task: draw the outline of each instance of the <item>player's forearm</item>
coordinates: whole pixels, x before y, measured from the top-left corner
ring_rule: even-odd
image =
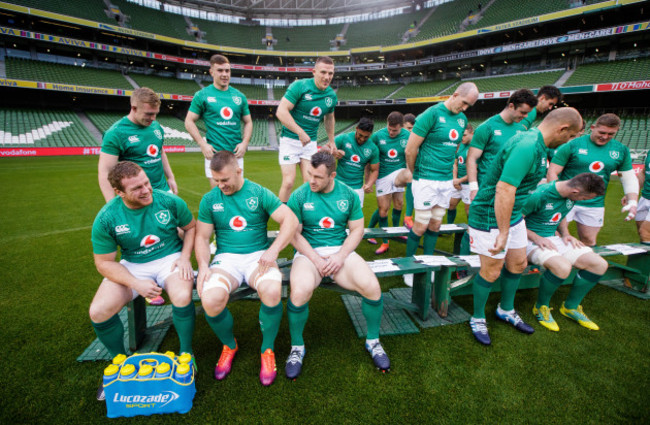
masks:
[[[269,248],[269,249],[276,253],[276,256],[287,246],[290,244],[295,235],[298,227],[298,221],[294,214],[289,215],[287,214],[283,219],[280,225],[279,232],[276,238]]]
[[[194,248],[194,252],[198,267],[202,269],[209,267],[211,253],[210,252],[210,236],[204,237],[198,235],[195,237]]]
[[[194,246],[196,231],[196,227],[191,228],[184,231],[183,246],[181,252],[181,257],[190,261],[192,252],[194,250]]]
[[[504,187],[500,181],[496,186],[495,203],[495,214],[498,228],[500,233],[508,233],[510,226],[510,221],[514,205],[516,188],[515,191],[510,190]]]
[[[541,237],[542,236],[540,236],[531,230],[527,229],[527,239],[532,242],[536,244],[540,244],[538,242],[540,241]]]
[[[558,226],[557,230],[561,237],[565,237],[570,235],[569,229],[568,226],[568,222],[565,217],[560,223]]]
[[[246,146],[244,147],[248,147],[249,144],[252,137],[253,131],[253,124],[252,119],[250,122],[246,122],[244,126],[242,137],[242,143]]]
[[[108,180],[107,176],[100,173],[98,178],[100,190],[106,202],[110,201],[112,199],[116,196],[115,192]]]
[[[175,178],[173,173],[167,156],[165,152],[163,151],[161,155],[162,162],[164,174],[167,180],[174,180]]]
[[[328,142],[331,146],[335,146],[334,138],[335,136],[335,118],[333,113],[331,114],[327,114],[324,118],[324,124],[327,136],[328,136]]]
[[[361,227],[353,230],[350,230],[350,234],[348,235],[343,243],[339,252],[344,256],[344,258],[355,250],[361,241],[363,237],[364,231],[363,227]]]
[[[368,174],[366,181],[366,185],[370,187],[372,187],[375,183],[378,177],[378,175],[379,169],[372,171]]]
[[[123,265],[115,261],[110,261],[96,260],[95,262],[98,272],[103,276],[109,280],[116,283],[127,287],[133,289],[137,280]]]
[[[188,132],[192,138],[199,146],[203,147],[208,144],[203,138],[200,133],[199,129],[194,121],[190,119],[185,119],[185,127]]]
[[[299,136],[302,133],[306,133],[295,121],[288,110],[283,108],[278,107],[276,114],[276,117],[281,121],[282,125],[295,134]]]
[[[314,250],[306,239],[300,233],[296,233],[291,241],[292,246],[299,252],[306,257],[315,265],[320,257],[318,253]]]
[[[477,182],[477,160],[476,156],[472,155],[471,150],[474,148],[470,148],[470,151],[467,156],[466,163],[466,173],[468,182]]]

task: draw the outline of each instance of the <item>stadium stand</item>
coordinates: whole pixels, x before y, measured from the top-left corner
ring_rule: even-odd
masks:
[[[240,84],[234,85],[231,86],[241,91],[245,95],[247,99],[252,100],[264,100],[268,99],[268,92],[266,86],[256,85],[248,85]]]
[[[349,127],[350,127],[358,121],[355,119],[336,119],[335,124],[335,136],[343,132],[348,131]],[[317,139],[319,145],[325,143],[327,140],[327,134],[324,125],[321,124],[318,131]]]
[[[454,0],[456,1],[446,3],[439,5],[430,17],[424,23],[420,29],[418,34],[411,41],[418,41],[437,37],[441,37],[457,33],[462,22],[467,16],[468,11],[477,5],[476,0]]]
[[[103,135],[115,122],[125,116],[129,111],[121,112],[93,111],[85,111],[85,113],[90,120],[95,126]]]
[[[93,68],[44,62],[13,58],[7,58],[5,63],[7,77],[11,78],[34,81],[79,85],[98,87],[128,89],[133,89],[130,83],[122,76],[120,72]]]
[[[119,7],[121,12],[130,17],[126,24],[130,27],[139,30],[181,39],[184,40],[194,41],[196,39],[187,33],[186,28],[187,24],[183,16],[171,13],[167,13],[146,7],[142,7],[132,3],[122,0],[110,0],[113,4]]]
[[[262,147],[269,146],[268,125],[268,121],[264,119],[253,119],[253,134],[251,140],[249,144],[250,147]]]
[[[350,24],[345,35],[347,41],[346,48],[382,45],[382,46],[395,45],[400,43],[404,34],[409,28],[410,24],[414,21],[418,22],[429,12],[428,8],[417,12],[398,15],[387,18],[370,21],[359,22]]]
[[[628,60],[586,64],[578,66],[575,71],[569,78],[565,84],[567,86],[598,83],[646,80],[650,78],[650,58],[641,58]]]
[[[408,84],[401,89],[389,96],[389,98],[410,98],[417,97],[434,96],[451,86],[457,84],[458,80],[441,80],[443,81],[416,82]]]
[[[481,93],[502,91],[509,90],[515,90],[521,88],[528,88],[535,89],[545,85],[551,85],[555,83],[565,71],[557,70],[556,71],[540,72],[536,73],[518,74],[485,78],[481,78],[475,79],[469,78],[465,81],[471,81],[475,83]],[[452,94],[457,84],[445,90],[440,94]]]
[[[523,1],[519,0],[499,0],[494,2],[486,8],[481,19],[475,24],[468,26],[468,29],[478,28],[530,17],[537,16],[559,10],[567,9],[568,4],[566,0]],[[472,11],[477,12],[476,5]]]
[[[240,47],[258,49],[263,48],[262,40],[266,34],[266,28],[262,26],[251,26],[209,21],[192,18],[192,22],[196,24],[200,29],[205,32],[205,41],[209,43],[224,46]]]
[[[104,11],[106,7],[105,3],[101,1],[73,0],[60,1],[42,0],[11,0],[10,3],[58,13],[62,14],[86,19],[96,21],[115,24],[115,21],[109,18]]]
[[[0,146],[7,147],[59,147],[96,146],[99,144],[82,123],[74,112],[67,110],[45,109],[30,109],[0,108]]]
[[[272,33],[277,42],[273,49],[277,50],[298,51],[314,50],[326,51],[330,49],[330,41],[334,39],[343,29],[342,23],[337,25],[324,25],[304,27],[305,26],[288,28],[284,27],[272,27]]]
[[[153,75],[147,75],[132,73],[128,75],[141,87],[148,87],[157,92],[164,93],[189,95],[193,95],[202,88],[193,80],[183,80],[170,77],[161,77]]]
[[[336,90],[338,100],[366,100],[383,99],[385,98],[401,86],[401,84],[382,84],[378,85],[350,86],[345,86],[339,87],[337,91]]]
[[[273,90],[274,96],[274,100],[281,100],[281,99],[284,95],[287,89],[287,87],[274,87]]]

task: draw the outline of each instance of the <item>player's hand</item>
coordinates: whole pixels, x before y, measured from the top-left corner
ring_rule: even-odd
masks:
[[[331,255],[325,259],[327,259],[327,264],[324,270],[327,275],[335,275],[342,267],[345,260],[339,251],[335,254]]]
[[[495,241],[495,243],[492,249],[488,249],[488,250],[492,255],[496,255],[500,253],[505,250],[507,242],[508,237],[508,233],[504,233],[499,233]]]
[[[137,279],[133,287],[142,297],[152,299],[162,294],[162,290],[153,280],[149,279]]]
[[[372,191],[372,185],[370,185],[366,184],[362,186],[364,193],[371,193]]]
[[[258,261],[258,277],[264,274],[268,271],[270,267],[277,267],[276,259],[277,261],[277,255],[269,250],[266,250],[262,255]]]
[[[336,149],[333,153],[333,155],[337,160],[342,158],[345,154],[345,151],[340,149]]]
[[[581,241],[571,235],[569,235],[562,237],[562,241],[563,240],[565,244],[569,244],[574,248],[576,249],[581,248],[585,246]]]
[[[473,201],[478,191],[476,190],[472,190],[474,191],[470,191],[470,201]]]
[[[214,150],[212,146],[206,143],[207,144],[202,145],[201,148],[202,153],[207,160],[211,160],[213,156],[216,151]]]
[[[189,259],[184,259],[183,257],[179,257],[178,259],[174,261],[171,268],[171,272],[174,272],[177,268],[181,279],[188,281],[192,281],[194,272],[191,263]]]
[[[299,134],[298,133],[299,139],[303,146],[305,146],[312,141],[311,140],[311,139],[307,133],[303,131]]]
[[[625,216],[625,221],[629,221],[635,218],[637,210],[637,201],[635,200],[631,200],[629,201],[626,199],[625,203],[622,209],[621,208],[621,212],[625,213],[627,212],[628,213],[626,217]]]
[[[550,250],[557,251],[557,248],[554,243],[550,240],[546,238],[540,238],[535,242],[536,246],[537,244],[540,248]]]
[[[461,188],[460,179],[453,179],[453,185],[456,190],[461,190]]]
[[[314,261],[313,259],[312,261],[316,267],[321,277],[324,277],[329,275],[325,272],[326,265],[327,266],[328,265],[328,261],[324,258],[323,257],[319,257]]]
[[[171,178],[166,180],[173,194],[177,195],[178,193],[178,187],[174,177]]]
[[[199,267],[199,269],[197,277],[197,292],[199,296],[200,297],[201,297],[203,289],[204,283],[209,280],[212,274],[212,273],[209,267],[203,268]]]
[[[242,142],[236,145],[234,150],[233,152],[236,158],[241,159],[239,158],[243,158],[247,150],[247,144],[246,144]]]

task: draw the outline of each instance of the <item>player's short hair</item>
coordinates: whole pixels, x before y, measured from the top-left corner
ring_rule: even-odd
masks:
[[[233,165],[237,168],[237,158],[232,152],[223,150],[214,153],[213,157],[210,162],[210,169],[216,172],[222,171],[225,167],[229,165]]]
[[[124,191],[124,187],[122,181],[126,178],[130,178],[135,177],[140,174],[143,170],[139,165],[133,162],[129,161],[120,161],[110,170],[108,176],[108,180],[112,187],[120,191]]]
[[[607,113],[602,115],[596,120],[595,125],[598,126],[604,126],[612,128],[616,128],[620,127],[621,123],[620,118],[615,114],[611,113]]]
[[[374,124],[373,120],[367,117],[362,117],[359,121],[356,127],[361,130],[364,131],[368,132],[372,132],[374,128]]]
[[[404,116],[401,112],[397,111],[393,111],[388,115],[387,120],[387,124],[390,126],[399,125],[403,125],[404,123]]]
[[[404,115],[404,120],[405,124],[407,122],[413,124],[411,125],[415,125],[416,116],[415,115],[411,113],[408,113]]]
[[[531,90],[527,89],[521,89],[516,91],[512,94],[508,100],[508,104],[514,104],[515,109],[522,105],[522,104],[526,104],[533,108],[537,105],[538,101],[537,97],[534,94]]]
[[[144,103],[149,104],[155,106],[159,106],[161,103],[159,96],[151,89],[147,87],[140,87],[134,90],[130,98],[130,105],[135,106],[139,103]]]
[[[315,62],[315,66],[321,63],[329,65],[334,65],[334,62],[332,58],[328,56],[319,56]]]
[[[210,57],[209,63],[210,61],[210,66],[217,64],[217,65],[230,64],[228,58],[223,55],[219,54],[215,54]]]
[[[468,122],[465,129],[466,130],[473,134],[474,132],[474,128],[472,124]]]
[[[598,175],[590,172],[586,172],[577,175],[569,180],[567,181],[567,185],[572,188],[577,188],[586,193],[592,193],[598,196],[603,196],[605,193],[605,184],[603,179]]]
[[[548,85],[540,88],[538,92],[537,93],[537,98],[542,97],[540,96],[545,95],[546,98],[550,99],[557,98],[559,103],[562,99],[562,94],[560,90],[556,87],[552,85]]]
[[[325,165],[326,168],[329,176],[336,170],[336,161],[333,155],[328,152],[323,151],[319,151],[311,157],[311,164],[313,168],[317,168],[322,165]]]

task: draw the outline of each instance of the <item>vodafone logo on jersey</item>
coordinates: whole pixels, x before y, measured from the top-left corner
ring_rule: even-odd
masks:
[[[597,173],[603,170],[604,168],[604,163],[600,161],[593,161],[589,166],[589,171],[593,173]]]
[[[388,157],[391,158],[396,158],[398,155],[398,153],[396,149],[390,149],[388,152]]]
[[[458,163],[462,165],[463,163],[464,165],[465,161],[463,157],[458,157]]]
[[[557,223],[561,220],[561,216],[562,217],[560,213],[555,213],[550,220],[550,222],[555,223]]]
[[[146,248],[150,247],[160,242],[160,238],[158,236],[154,235],[146,235],[141,241],[140,246]]]
[[[234,230],[236,231],[240,231],[244,230],[247,226],[247,222],[245,218],[241,216],[233,216],[229,222],[229,226]]]
[[[221,117],[226,120],[230,120],[233,116],[234,115],[233,111],[230,107],[226,106],[221,108],[220,113]]]
[[[329,229],[333,228],[335,224],[334,220],[330,217],[326,217],[328,216],[324,217],[319,221],[319,226],[324,229]]]
[[[455,129],[451,129],[449,133],[449,140],[451,141],[455,141],[459,139],[460,135],[460,133]]]
[[[311,116],[318,117],[322,114],[322,110],[320,107],[316,106],[311,109],[310,114]]]
[[[350,159],[351,159],[351,161],[355,163],[359,163],[361,159],[359,156],[360,155],[353,154],[355,155],[352,155]]]
[[[159,153],[159,147],[153,144],[148,146],[146,151],[147,155],[151,156],[152,157],[157,157]]]

